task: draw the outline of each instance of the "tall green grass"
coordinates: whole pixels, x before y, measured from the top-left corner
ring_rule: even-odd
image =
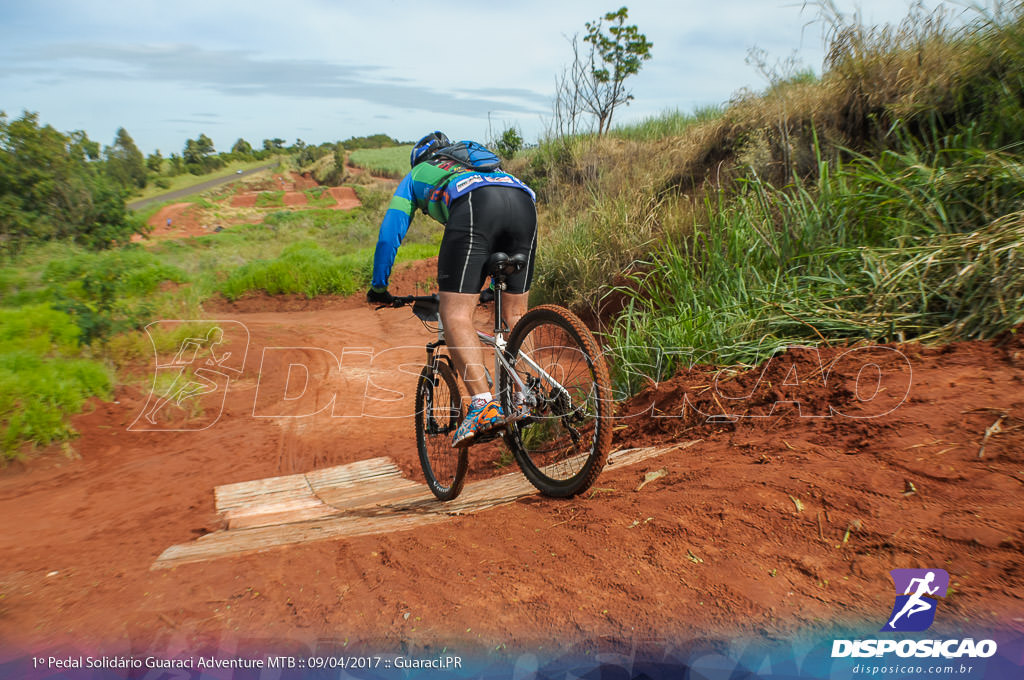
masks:
[[[542,224],[534,300],[554,300],[598,313],[602,295],[614,288],[627,307],[607,337],[629,363],[651,364],[682,349],[702,352],[708,361],[751,362],[786,344],[863,338],[940,340],[995,337],[1021,324],[1020,216],[1024,198],[1024,4],[996,0],[990,13],[976,12],[965,21],[915,6],[901,24],[885,27],[863,26],[856,18],[830,14],[831,3],[821,3],[829,56],[821,78],[796,77],[775,82],[764,93],[743,93],[722,110],[686,115],[671,113],[607,135],[547,140],[511,168],[539,192]]]
[[[339,256],[333,255],[321,246],[313,242],[299,242],[288,246],[277,259],[250,262],[232,273],[221,289],[226,298],[234,300],[248,292],[262,291],[272,295],[287,294],[300,294],[310,298],[325,294],[350,295],[365,287],[372,273],[373,249],[365,249]],[[400,248],[398,261],[422,259],[436,254],[436,247],[420,244],[408,244]]]
[[[691,114],[679,110],[667,111],[659,115],[649,117],[637,123],[617,126],[610,131],[610,136],[623,139],[636,140],[661,140],[682,135],[695,125],[707,122],[721,117],[724,113],[724,106],[710,105],[696,108]]]
[[[664,243],[642,272],[621,289],[629,301],[625,313],[618,318],[610,336],[630,364],[651,363],[672,356],[680,350],[699,350],[708,361],[723,363],[754,362],[786,343],[871,338],[878,340],[992,338],[1024,322],[1024,159],[1010,152],[952,147],[950,138],[926,153],[919,142],[908,142],[905,152],[888,151],[876,159],[854,154],[848,163],[820,163],[817,182],[797,181],[779,188],[754,180],[741,182],[737,191],[708,196],[687,237]]]
[[[65,414],[78,412],[89,396],[109,397],[112,377],[101,362],[73,357],[78,351],[80,331],[73,318],[45,303],[24,306],[17,309],[0,309],[0,386],[0,460],[16,458],[25,442],[44,445],[69,438],[74,433]]]

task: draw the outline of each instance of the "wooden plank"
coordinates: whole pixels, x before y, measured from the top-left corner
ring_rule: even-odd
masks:
[[[243,530],[213,532],[193,542],[170,547],[163,552],[152,568],[161,569],[228,556],[249,554],[286,546],[324,540],[400,531],[444,521],[447,516],[438,514],[415,515],[417,516],[395,515],[369,518],[351,517],[339,517],[316,521]]]
[[[432,497],[425,484],[415,482],[398,477],[381,480],[374,480],[357,485],[338,487],[324,487],[316,490],[317,497],[323,502],[341,511],[358,508],[384,504],[397,501],[406,497],[425,494]]]
[[[315,499],[294,502],[269,504],[253,509],[242,512],[230,512],[225,514],[228,529],[239,529],[292,523],[307,520],[333,516],[339,514],[336,509]]]
[[[535,489],[520,472],[468,483],[459,498],[446,503],[438,502],[424,484],[405,479],[390,459],[381,457],[299,475],[291,475],[216,487],[217,507],[229,520],[227,529],[211,533],[192,542],[170,547],[157,559],[152,568],[160,569],[233,555],[241,555],[310,542],[399,531],[446,521],[450,516],[476,512],[503,505],[536,493]],[[700,442],[694,439],[668,447],[645,447],[614,452],[609,457],[608,467],[634,465],[664,453],[686,449]]]
[[[282,477],[278,477],[241,483],[219,486],[214,489],[217,512],[223,512],[233,510],[260,502],[264,499],[283,498],[294,498],[311,496],[309,485],[304,475],[299,474]]]
[[[220,486],[215,489],[218,510],[226,519],[228,530],[293,523],[336,515],[338,511],[316,493],[318,489],[325,489],[335,496],[348,499],[347,508],[361,495],[372,497],[375,486],[391,488],[398,484],[414,484],[400,478],[400,471],[389,458],[380,457],[304,474],[297,474]]]

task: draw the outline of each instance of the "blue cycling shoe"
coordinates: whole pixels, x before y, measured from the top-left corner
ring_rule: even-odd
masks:
[[[478,437],[505,426],[506,421],[501,406],[497,401],[493,399],[487,402],[473,402],[467,415],[456,431],[453,440],[452,448],[460,448],[468,446]]]

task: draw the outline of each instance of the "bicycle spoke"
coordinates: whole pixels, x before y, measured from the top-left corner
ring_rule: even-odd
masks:
[[[461,399],[456,378],[446,363],[440,361],[435,367],[427,366],[423,369],[417,386],[416,409],[417,442],[421,464],[427,483],[436,497],[442,500],[454,499],[461,491],[468,463],[466,449],[453,449],[451,445],[453,435],[461,418]]]
[[[510,338],[509,355],[517,375],[527,388],[524,398],[531,415],[510,425],[509,436],[525,473],[538,488],[551,495],[572,495],[589,486],[604,463],[610,443],[610,422],[602,409],[608,408],[610,390],[606,371],[600,359],[596,343],[579,320],[562,308],[542,307],[530,312],[517,327]],[[503,386],[514,384],[507,376],[503,376]]]

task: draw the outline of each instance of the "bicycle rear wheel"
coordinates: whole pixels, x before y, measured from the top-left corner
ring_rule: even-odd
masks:
[[[612,441],[612,400],[609,374],[598,344],[583,322],[569,310],[555,305],[545,305],[530,310],[517,324],[510,335],[505,357],[526,387],[523,393],[507,372],[502,371],[500,387],[503,408],[512,421],[506,429],[506,441],[527,478],[546,496],[567,497],[581,493],[591,486],[605,465]],[[525,416],[516,421],[516,414],[523,415],[517,402],[525,402]]]
[[[430,490],[440,500],[451,500],[458,496],[464,484],[468,463],[468,454],[466,448],[452,449],[452,438],[463,416],[461,398],[455,373],[447,361],[436,361],[434,365],[423,366],[417,385],[415,422],[418,451],[422,469]]]

